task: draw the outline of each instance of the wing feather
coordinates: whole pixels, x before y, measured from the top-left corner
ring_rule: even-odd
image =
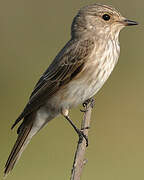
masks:
[[[42,76],[36,85],[31,95],[28,103],[21,114],[17,119],[13,125],[12,128],[22,119],[29,114],[40,107],[41,106],[54,94],[65,84],[67,83],[79,73],[80,73],[83,68],[85,63],[88,59],[88,57],[91,53],[94,48],[94,42],[91,40],[70,40],[60,52]]]

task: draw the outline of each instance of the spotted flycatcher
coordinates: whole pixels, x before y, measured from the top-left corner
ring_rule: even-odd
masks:
[[[122,28],[126,26],[137,25],[137,22],[129,20],[124,17],[115,9],[106,5],[94,4],[82,8],[74,18],[71,28],[71,38],[64,47],[58,54],[44,73],[36,85],[30,97],[28,102],[23,111],[12,126],[12,128],[19,122],[23,120],[17,131],[18,137],[7,161],[5,167],[5,175],[11,171],[29,142],[34,135],[52,119],[61,114],[69,121],[78,134],[86,139],[85,135],[73,124],[68,115],[69,109],[93,97],[100,89],[108,78],[117,63],[120,51],[119,40],[119,33]]]

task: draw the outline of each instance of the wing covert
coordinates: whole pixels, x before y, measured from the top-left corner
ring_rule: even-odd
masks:
[[[70,40],[60,52],[56,57],[37,83],[30,97],[29,101],[21,115],[18,118],[14,124],[13,127],[23,118],[33,111],[37,109],[47,101],[52,95],[58,91],[60,87],[67,83],[78,74],[80,73],[84,66],[85,62],[86,62],[94,47],[94,42],[91,40],[82,40],[84,41],[76,40]]]

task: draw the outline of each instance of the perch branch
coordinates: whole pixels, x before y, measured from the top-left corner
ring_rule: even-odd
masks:
[[[84,157],[86,149],[86,142],[84,138],[83,138],[82,142],[78,142],[77,147],[74,158],[73,167],[72,166],[71,176],[70,180],[80,180],[80,177],[82,173],[83,167],[86,163],[87,161]],[[94,100],[92,99],[91,98],[89,102],[85,104],[84,116],[81,124],[81,128],[86,136],[88,137],[88,133],[90,125],[91,115],[93,104]]]

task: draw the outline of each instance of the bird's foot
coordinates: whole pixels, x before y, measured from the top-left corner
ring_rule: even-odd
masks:
[[[87,100],[83,103],[83,107],[87,107],[90,102],[90,105],[93,109],[94,105],[94,98],[93,97]]]
[[[86,109],[89,103],[92,109],[94,106],[94,98],[93,97],[87,100],[82,104],[85,109],[84,110],[80,109],[81,112],[87,112],[87,109]]]

